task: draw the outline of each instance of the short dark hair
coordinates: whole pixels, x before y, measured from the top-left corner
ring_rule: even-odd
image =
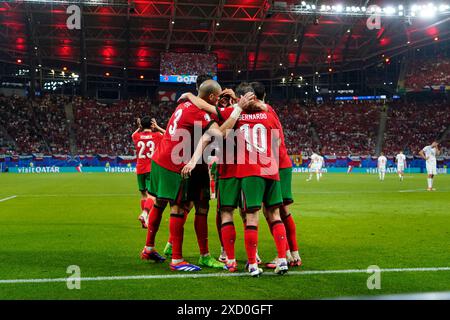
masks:
[[[143,129],[150,129],[151,127],[151,120],[150,116],[143,116],[141,119],[141,125]]]
[[[236,95],[239,99],[239,97],[244,95],[249,92],[255,93],[254,89],[253,88],[250,84],[246,82],[242,82],[236,87],[235,92]]]
[[[212,77],[210,75],[206,74],[200,74],[202,75],[198,75],[196,80],[196,84],[197,90],[198,90],[200,86],[204,81],[212,79]]]
[[[266,92],[265,90],[265,86],[260,82],[251,82],[250,84],[252,87],[255,93],[256,98],[260,100],[263,100],[265,96]]]

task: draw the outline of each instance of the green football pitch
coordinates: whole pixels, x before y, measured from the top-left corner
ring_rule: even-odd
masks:
[[[435,178],[435,192],[426,192],[426,175],[407,175],[402,183],[394,174],[387,175],[385,182],[378,181],[377,175],[355,174],[325,174],[322,181],[306,182],[306,174],[294,174],[293,189],[296,203],[290,209],[296,221],[300,250],[304,266],[292,269],[284,276],[276,276],[268,268],[260,278],[252,278],[244,273],[245,255],[242,224],[236,214],[237,239],[236,244],[239,274],[231,274],[221,270],[204,269],[196,274],[171,272],[167,263],[159,264],[140,260],[140,252],[145,242],[146,230],[142,229],[137,219],[140,210],[136,179],[133,174],[48,174],[36,175],[0,174],[0,299],[295,299],[311,299],[445,291],[450,291],[450,176],[440,175]],[[185,226],[184,255],[189,262],[196,263],[198,258],[192,211]],[[266,222],[262,219],[259,231],[259,253],[264,261],[272,260],[276,252]],[[220,248],[216,230],[214,208],[209,217],[209,240],[211,253],[217,258]],[[69,289],[66,280],[68,266],[79,266],[81,280],[80,289]],[[168,213],[166,209],[157,239],[157,247],[161,252],[168,237]],[[379,281],[380,289],[368,289],[367,282],[372,273],[367,273],[368,266],[378,266],[381,270]],[[216,208],[213,200],[210,207]]]

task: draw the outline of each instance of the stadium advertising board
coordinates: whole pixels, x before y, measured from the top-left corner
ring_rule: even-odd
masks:
[[[36,167],[13,167],[9,168],[8,172],[13,173],[25,174],[60,173],[74,173],[78,172],[83,173],[135,173],[137,168],[133,167],[114,166],[110,167],[84,167],[80,168],[74,167],[44,166],[38,166]],[[328,168],[323,168],[322,173],[346,173],[349,168],[339,167],[330,167]],[[352,173],[378,174],[377,168],[353,168]],[[424,173],[424,168],[414,167],[405,169],[405,173]],[[309,173],[310,169],[307,167],[293,167],[293,173]],[[440,174],[449,174],[449,168],[438,168],[437,173]],[[397,173],[397,168],[387,168],[386,173]]]
[[[81,168],[73,167],[60,167],[56,166],[46,167],[41,167],[15,167],[9,168],[8,172],[12,173],[27,174],[27,173],[31,174],[54,173],[115,173],[135,173],[136,171],[135,167],[118,167],[120,166],[112,167],[85,167]]]

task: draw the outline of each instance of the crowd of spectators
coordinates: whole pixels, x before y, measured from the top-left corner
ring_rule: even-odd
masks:
[[[111,104],[102,104],[94,100],[77,98],[74,101],[73,105],[75,118],[74,127],[76,134],[78,151],[87,154],[134,155],[134,148],[131,141],[131,133],[137,129],[136,119],[145,115],[149,115],[154,118],[164,126],[175,108],[175,104],[167,103],[152,104],[148,99],[137,99],[123,100],[119,102]]]
[[[369,102],[349,101],[351,102],[329,103],[306,106],[306,113],[308,121],[316,132],[322,147],[322,153],[339,156],[360,155],[373,154],[375,150],[377,133],[380,115],[380,107],[373,102]]]
[[[425,104],[413,102],[398,102],[394,103],[389,107],[387,124],[384,136],[384,145],[383,150],[388,154],[396,154],[401,150],[410,155],[417,155],[420,150],[425,146],[430,144],[434,139],[438,139],[450,124],[450,103],[444,101],[434,102],[430,101]],[[442,144],[444,153],[447,153],[448,144],[445,140]]]
[[[40,153],[49,152],[48,147],[42,137],[36,121],[35,113],[33,111],[33,103],[31,100],[17,96],[8,97],[0,96],[0,124],[3,128],[1,132],[4,147],[1,149],[6,149],[4,145],[9,145],[8,149],[2,152],[6,154],[13,153],[19,154]],[[10,149],[11,143],[14,147],[14,151]],[[7,141],[9,137],[13,141]]]
[[[136,119],[144,115],[151,115],[164,128],[176,106],[176,102],[153,102],[145,98],[124,100],[114,103],[104,104],[92,99],[86,99],[79,97],[66,97],[54,95],[32,100],[19,97],[0,97],[0,130],[0,154],[10,153],[21,154],[41,153],[48,154],[69,154],[71,150],[69,137],[72,132],[78,154],[127,155],[132,156],[135,152],[130,134],[136,129]],[[298,154],[305,152],[318,151],[328,155],[344,156],[359,155],[374,155],[380,119],[381,106],[373,102],[361,102],[355,101],[335,103],[315,104],[301,104],[297,101],[270,102],[277,112],[284,129],[286,143],[289,154]],[[407,154],[415,154],[423,147],[441,135],[450,124],[450,104],[442,102],[413,103],[394,102],[389,106],[383,150],[387,155],[394,155],[401,149]],[[73,112],[73,119],[69,116],[71,112],[66,115],[65,106],[71,103]],[[15,142],[15,148],[11,148],[9,137]],[[450,146],[443,144],[444,150]]]
[[[410,90],[417,91],[421,91],[425,88],[429,88],[431,86],[441,86],[450,85],[450,58],[436,58],[435,60],[429,59],[414,61],[407,69],[405,77],[405,88]]]
[[[217,58],[214,54],[192,53],[163,53],[161,57],[161,61],[160,72],[163,75],[193,75],[208,74],[214,76],[216,72],[217,68]]]
[[[66,119],[65,106],[70,101],[69,97],[58,95],[48,95],[41,99],[36,99],[32,104],[32,109],[36,120],[36,124],[43,139],[46,141],[50,149],[49,152],[52,154],[66,154],[70,153],[70,150],[68,122]]]

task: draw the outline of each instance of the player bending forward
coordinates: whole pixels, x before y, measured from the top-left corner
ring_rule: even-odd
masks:
[[[400,181],[403,181],[404,175],[404,171],[406,167],[406,157],[403,153],[401,150],[396,156],[397,168],[397,170]]]
[[[142,212],[138,218],[141,223],[143,228],[147,228],[148,214],[154,203],[155,198],[148,193],[149,189],[151,169],[151,160],[154,153],[162,138],[162,134],[159,132],[153,132],[159,128],[153,124],[149,116],[145,116],[141,119],[137,119],[138,128],[132,135],[132,139],[134,143],[136,151],[136,157],[137,161],[136,166],[136,171],[139,191],[141,192],[141,208]]]
[[[379,179],[380,181],[384,181],[385,176],[386,172],[387,158],[385,157],[383,152],[381,152],[379,158],[378,156],[377,166],[379,175]]]
[[[426,160],[426,168],[428,176],[427,179],[428,186],[427,190],[430,191],[434,191],[433,185],[433,181],[434,177],[437,173],[437,162],[436,158],[440,153],[439,149],[438,148],[439,143],[437,141],[433,141],[431,145],[424,147],[419,153],[420,156],[425,160]]]

